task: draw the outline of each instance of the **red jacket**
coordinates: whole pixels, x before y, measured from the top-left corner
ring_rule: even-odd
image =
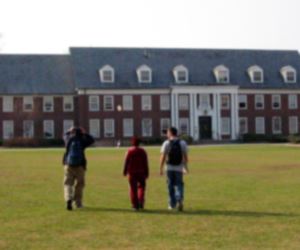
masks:
[[[143,148],[137,147],[131,147],[128,151],[125,160],[123,175],[136,175],[140,177],[148,178],[149,174],[148,159],[147,154]]]

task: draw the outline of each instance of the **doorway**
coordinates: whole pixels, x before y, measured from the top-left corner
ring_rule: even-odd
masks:
[[[202,116],[200,117],[199,118],[199,125],[200,139],[205,140],[211,140],[212,138],[212,120],[210,116]]]

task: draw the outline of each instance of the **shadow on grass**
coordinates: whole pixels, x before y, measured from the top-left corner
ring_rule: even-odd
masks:
[[[221,210],[186,210],[183,212],[171,211],[159,209],[155,209],[149,210],[145,209],[144,211],[137,212],[130,209],[117,208],[95,207],[86,207],[79,212],[91,212],[98,213],[96,212],[119,213],[133,213],[137,214],[158,215],[168,215],[172,216],[176,215],[176,216],[180,215],[197,216],[222,216],[245,217],[296,217],[300,215],[291,213],[281,213],[265,212],[243,211]]]

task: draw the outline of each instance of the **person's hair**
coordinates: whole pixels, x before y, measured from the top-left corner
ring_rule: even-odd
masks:
[[[80,127],[73,127],[71,131],[71,133],[75,135],[76,136],[81,136],[82,135],[82,131]]]
[[[131,140],[132,145],[136,147],[138,147],[140,145],[141,141],[139,138],[135,137],[134,136]]]
[[[178,134],[178,132],[177,128],[173,127],[171,127],[167,130],[174,136],[177,136]]]

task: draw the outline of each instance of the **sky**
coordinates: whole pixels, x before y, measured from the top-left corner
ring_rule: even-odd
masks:
[[[59,54],[68,52],[69,47],[153,47],[204,48],[269,49],[279,49],[300,50],[300,0],[163,0],[72,0],[0,0],[0,53],[35,53]]]

